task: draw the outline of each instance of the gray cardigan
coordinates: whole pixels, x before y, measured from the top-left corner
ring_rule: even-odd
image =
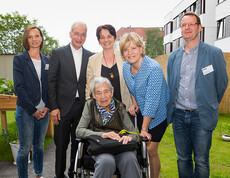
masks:
[[[121,116],[121,120],[123,125],[123,129],[127,130],[128,131],[134,132],[136,131],[125,108],[124,104],[116,100],[115,101],[116,108],[114,113],[111,119],[103,128],[104,129],[94,129],[97,131],[92,131],[94,130],[90,129],[91,113],[91,105],[92,99],[89,99],[85,104],[81,119],[76,130],[76,137],[82,138],[86,138],[88,136],[93,135],[97,135],[101,136],[102,133],[111,131],[111,127],[110,123],[113,122],[119,119],[115,116]],[[94,107],[95,121],[100,120],[101,120],[101,122],[99,123],[97,123],[97,125],[101,123],[102,124],[102,119],[96,107],[96,105],[94,105]],[[134,140],[138,142],[139,140],[139,135],[133,134],[128,134],[129,137],[130,135],[133,139]],[[119,132],[115,129],[114,130],[115,132]],[[120,114],[117,114],[117,112],[120,112]]]

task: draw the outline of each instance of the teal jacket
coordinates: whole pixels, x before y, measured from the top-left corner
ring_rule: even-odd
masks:
[[[221,50],[218,48],[207,44],[200,41],[199,46],[198,56],[195,75],[195,90],[197,102],[198,112],[202,127],[205,131],[209,131],[214,130],[216,126],[218,121],[219,107],[219,103],[220,103],[228,84],[228,78],[226,68],[226,63]],[[181,64],[183,53],[183,49],[180,47],[171,53],[168,58],[167,71],[167,79],[168,85],[170,92],[170,100],[168,105],[167,116],[168,124],[172,122],[172,115],[176,102],[178,91],[180,79],[180,72]],[[213,72],[206,72],[209,70],[205,70],[206,67],[213,67]]]

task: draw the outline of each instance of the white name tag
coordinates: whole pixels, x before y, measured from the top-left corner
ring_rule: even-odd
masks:
[[[203,75],[206,75],[214,71],[213,67],[214,66],[210,65],[209,66],[202,68]]]
[[[49,64],[45,64],[45,70],[49,70]]]

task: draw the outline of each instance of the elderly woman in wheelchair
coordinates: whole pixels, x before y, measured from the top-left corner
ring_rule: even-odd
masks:
[[[124,144],[126,144],[132,140],[139,141],[139,135],[135,134],[129,134],[122,136],[118,135],[120,130],[124,129],[128,131],[135,132],[134,127],[125,109],[125,106],[120,102],[113,98],[113,88],[110,82],[107,78],[99,77],[95,78],[91,85],[91,90],[93,98],[89,99],[86,103],[80,121],[76,130],[76,137],[84,139],[91,135],[97,135],[103,138],[107,138],[121,142]],[[140,178],[140,167],[136,155],[136,151],[127,151],[114,155],[107,153],[103,153],[96,155],[92,156],[95,161],[94,168],[94,177],[99,178],[112,178],[117,167],[120,173],[121,177],[127,178],[129,177],[136,178]],[[91,122],[92,115],[94,115],[94,123]]]

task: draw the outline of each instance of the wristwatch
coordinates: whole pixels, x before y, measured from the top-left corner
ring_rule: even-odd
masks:
[[[148,129],[144,128],[140,129],[143,130],[147,132],[148,132]]]

